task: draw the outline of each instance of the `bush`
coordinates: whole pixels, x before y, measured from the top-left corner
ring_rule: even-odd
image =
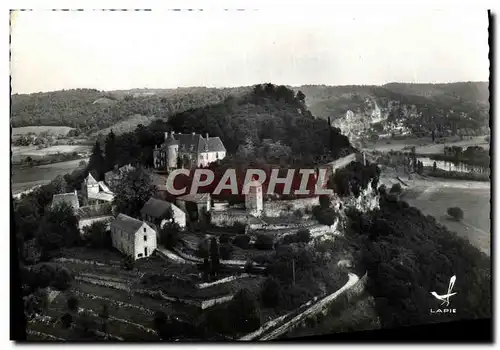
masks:
[[[272,250],[273,248],[274,243],[274,239],[270,236],[262,234],[258,235],[256,241],[254,245],[256,249],[263,250]]]
[[[127,256],[123,261],[123,267],[124,269],[129,271],[134,269],[135,265],[135,261],[131,256]]]
[[[32,278],[31,283],[33,284],[32,287],[37,288],[53,287],[54,288],[63,291],[69,288],[73,280],[73,277],[69,270],[59,265],[50,263],[44,263],[33,266],[31,270],[31,274],[30,274]]]
[[[237,235],[233,240],[233,245],[234,245],[242,249],[249,249],[250,237],[246,235]]]
[[[235,222],[232,227],[232,230],[236,233],[242,235],[246,234],[246,225],[242,223],[238,222]]]
[[[223,234],[219,237],[219,241],[221,244],[228,243],[229,243],[231,239],[231,236],[228,234]]]
[[[396,194],[400,194],[402,192],[402,188],[401,184],[397,183],[395,185],[394,183],[392,187],[391,188],[390,193]]]
[[[301,219],[303,217],[304,213],[301,209],[296,209],[293,214],[296,218]]]
[[[306,229],[300,229],[296,234],[296,241],[298,242],[302,242],[306,243],[310,242],[311,238],[311,235],[310,230]]]
[[[463,219],[464,215],[463,211],[461,208],[457,207],[449,207],[447,211],[448,215],[454,219],[454,220],[459,221]]]
[[[387,188],[383,183],[380,187],[379,185],[378,191],[381,196],[382,194],[382,196],[387,194]]]
[[[262,303],[265,307],[274,308],[278,305],[282,296],[283,290],[281,285],[278,280],[272,277],[268,277],[265,281],[261,287],[260,296]]]
[[[232,245],[230,244],[221,244],[219,250],[220,256],[222,260],[230,260],[232,256],[232,253],[234,249]]]
[[[327,208],[330,206],[330,199],[328,195],[320,195],[319,198],[319,202],[320,206],[322,209]]]

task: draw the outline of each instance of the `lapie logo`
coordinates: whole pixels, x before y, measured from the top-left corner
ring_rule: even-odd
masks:
[[[447,293],[443,294],[442,295],[438,294],[434,291],[430,293],[433,296],[438,300],[441,301],[441,306],[443,306],[448,307],[450,303],[450,297],[451,297],[457,294],[456,292],[452,292],[456,279],[455,275],[450,278],[450,280],[448,288]],[[443,309],[430,309],[430,313],[433,314],[440,313],[444,314],[445,313],[456,313],[456,309],[452,309],[447,308]]]

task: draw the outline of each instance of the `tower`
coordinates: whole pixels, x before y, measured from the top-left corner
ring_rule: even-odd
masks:
[[[248,194],[245,195],[245,207],[248,212],[253,215],[258,217],[262,215],[263,211],[263,200],[262,185],[259,181],[253,180],[249,185],[249,189]]]
[[[175,169],[177,166],[177,159],[178,155],[179,143],[174,137],[174,132],[168,133],[169,132],[165,133],[165,144],[167,147],[167,167],[170,171],[170,169]]]

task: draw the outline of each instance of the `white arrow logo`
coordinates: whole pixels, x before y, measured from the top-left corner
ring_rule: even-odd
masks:
[[[447,306],[450,304],[449,299],[449,298],[458,293],[451,293],[456,280],[456,276],[452,276],[450,279],[449,285],[448,289],[447,294],[441,295],[439,295],[434,291],[430,293],[432,295],[437,299],[442,301],[441,306]]]

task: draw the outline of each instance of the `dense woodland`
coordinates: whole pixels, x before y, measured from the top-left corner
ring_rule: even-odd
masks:
[[[461,319],[491,318],[492,295],[491,284],[491,261],[484,253],[437,222],[434,217],[424,215],[417,209],[400,200],[393,194],[381,194],[380,209],[369,213],[363,213],[353,210],[349,212],[350,224],[346,234],[351,244],[356,247],[358,260],[368,272],[368,290],[375,299],[377,312],[384,328],[439,322]],[[451,299],[452,307],[457,310],[457,314],[432,315],[429,310],[440,308],[439,301],[431,297],[430,292],[435,291],[440,294],[447,290],[450,279],[454,274],[458,277],[453,291],[458,293]]]

